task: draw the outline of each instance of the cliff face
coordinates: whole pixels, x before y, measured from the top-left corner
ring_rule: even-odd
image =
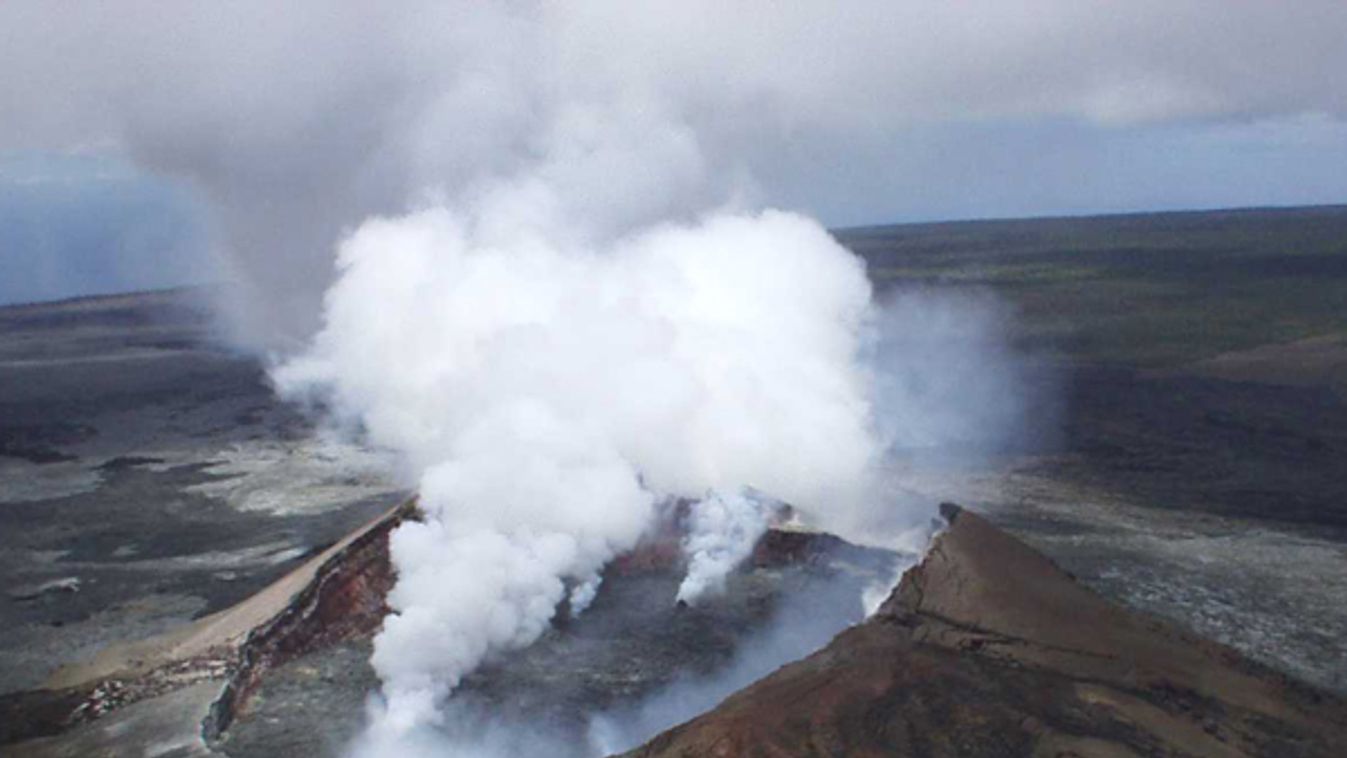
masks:
[[[386,612],[385,597],[394,577],[387,552],[387,536],[403,519],[415,516],[415,501],[409,501],[362,527],[263,590],[235,606],[158,637],[109,647],[91,661],[62,668],[51,677],[45,688],[0,696],[0,755],[10,743],[59,734],[129,706],[196,685],[214,685],[207,723],[195,730],[211,738],[228,725],[267,671],[307,652],[376,631]],[[30,744],[19,752],[35,755],[39,747]],[[117,743],[114,727],[109,738]],[[59,744],[51,752],[63,754]],[[81,754],[72,748],[65,753]]]
[[[873,618],[837,636],[827,647],[733,695],[712,711],[655,738],[629,756],[891,756],[895,755],[1062,756],[1333,756],[1347,743],[1347,704],[1252,663],[1233,650],[1186,634],[1160,621],[1112,605],[1075,582],[1043,556],[969,512],[948,505],[944,510],[951,524]]]

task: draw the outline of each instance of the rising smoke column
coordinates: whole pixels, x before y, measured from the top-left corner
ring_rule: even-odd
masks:
[[[903,318],[894,380],[875,381],[853,359],[872,306],[859,265],[812,223],[792,215],[755,213],[753,176],[784,175],[812,208],[865,202],[853,179],[878,165],[918,168],[900,194],[950,193],[948,164],[896,159],[907,128],[1003,121],[1119,125],[1347,113],[1333,60],[1344,60],[1343,3],[1225,3],[1214,35],[1211,2],[1091,4],[1065,0],[965,5],[876,1],[847,4],[715,3],[285,2],[70,4],[13,0],[0,5],[0,149],[107,150],[196,188],[210,212],[223,259],[243,283],[236,330],[268,348],[310,336],[331,274],[334,242],[342,238],[339,279],[326,296],[321,334],[276,374],[287,394],[319,392],[417,471],[429,521],[399,532],[394,547],[401,578],[377,661],[389,697],[385,722],[406,725],[434,719],[433,705],[480,656],[528,641],[568,592],[582,606],[603,561],[639,534],[658,494],[732,493],[747,484],[813,510],[837,529],[857,520],[880,419],[884,444],[934,450],[1013,422],[1017,408],[982,322],[940,297],[923,297]],[[930,326],[932,312],[976,339],[961,342]],[[1258,76],[1248,76],[1249,50],[1266,51]]]
[[[676,600],[693,605],[705,595],[723,593],[727,575],[750,555],[758,540],[768,528],[770,513],[766,505],[747,493],[721,493],[713,492],[691,506],[683,549],[688,561],[687,572],[677,591]]]
[[[468,5],[372,20],[339,14],[321,19],[344,39],[372,38],[353,86],[304,60],[296,84],[258,91],[267,101],[303,93],[302,107],[278,110],[288,118],[229,125],[241,148],[217,148],[218,114],[190,112],[184,126],[173,101],[136,123],[143,161],[175,171],[204,173],[241,251],[263,272],[277,259],[289,280],[322,281],[327,252],[314,265],[288,266],[276,249],[311,251],[334,227],[345,226],[318,333],[274,372],[277,386],[287,396],[321,395],[328,408],[362,428],[372,443],[398,452],[415,476],[426,521],[401,526],[390,543],[398,578],[372,660],[383,686],[367,744],[373,751],[397,754],[440,719],[441,707],[463,676],[482,661],[536,640],[564,601],[578,611],[593,596],[604,563],[637,543],[661,498],[735,494],[750,486],[811,513],[822,527],[846,533],[871,515],[875,464],[891,435],[875,419],[877,381],[864,361],[877,317],[863,265],[813,221],[796,214],[758,210],[735,153],[761,137],[757,118],[779,119],[805,78],[779,78],[751,43],[716,42],[713,66],[667,41],[649,49],[624,42],[632,17],[525,4],[514,6]],[[750,537],[716,532],[716,518],[695,536],[686,600],[716,581]],[[297,153],[317,113],[344,113],[327,149]],[[241,151],[243,175],[198,169]],[[821,113],[832,100],[804,97],[799,113]],[[263,52],[289,52],[284,39],[262,35]],[[269,182],[277,165],[281,175],[307,177],[302,185]],[[735,39],[753,26],[732,22]],[[214,68],[188,72],[212,80]]]
[[[57,40],[77,75],[85,65],[98,72],[72,124],[105,124],[137,163],[199,184],[255,297],[241,310],[268,329],[308,328],[310,292],[327,286],[332,240],[339,237],[335,281],[324,295],[320,331],[274,373],[279,388],[290,397],[316,393],[414,471],[427,521],[400,528],[391,544],[399,579],[373,661],[384,685],[372,742],[390,746],[438,719],[438,706],[475,664],[536,638],[568,595],[577,609],[593,594],[604,562],[636,543],[659,499],[758,489],[814,514],[824,527],[843,532],[868,516],[874,463],[892,434],[876,430],[876,379],[860,359],[876,318],[862,264],[808,218],[757,209],[750,168],[778,161],[796,134],[872,122],[874,103],[895,103],[891,77],[873,77],[874,53],[895,51],[889,22],[843,23],[828,13],[773,7],[713,11],[708,5],[631,14],[623,4],[412,4],[382,13],[321,5],[173,14],[150,12],[129,28],[97,15],[55,13],[32,39]],[[724,570],[724,560],[702,574],[693,544],[694,583]],[[139,86],[149,70],[164,86]],[[126,71],[103,62],[135,61]]]
[[[391,539],[398,579],[373,660],[383,688],[366,746],[396,756],[441,718],[442,703],[474,665],[536,639],[563,602],[578,610],[593,596],[604,563],[636,543],[661,498],[729,497],[749,486],[799,507],[825,528],[844,533],[869,520],[876,459],[895,435],[876,421],[878,381],[864,362],[877,318],[862,264],[809,218],[758,209],[752,172],[786,158],[803,138],[904,121],[902,104],[934,95],[941,110],[954,87],[920,84],[895,97],[910,52],[930,33],[895,45],[907,11],[882,9],[870,22],[785,6],[669,6],[632,13],[627,4],[523,4],[413,3],[377,13],[328,4],[211,6],[209,12],[57,11],[17,43],[42,42],[0,89],[3,103],[35,100],[27,84],[55,71],[56,104],[80,103],[60,124],[80,124],[69,139],[113,139],[139,164],[199,186],[251,296],[240,310],[272,346],[275,335],[309,335],[315,291],[326,289],[318,333],[277,367],[276,384],[289,397],[314,394],[413,470],[427,520],[402,526]],[[715,531],[733,521],[708,510],[689,544],[693,564],[685,599],[714,584],[752,534]],[[47,108],[17,108],[20,132],[48,136]],[[964,353],[943,343],[909,356],[939,368],[933,357]],[[917,444],[940,440],[925,424],[903,424]],[[912,419],[930,416],[920,394],[900,404]],[[45,65],[53,44],[65,66]],[[328,278],[336,239],[336,281]],[[887,513],[888,525],[915,515]],[[1020,98],[999,105],[1018,114]],[[63,94],[78,80],[82,97]]]
[[[337,412],[359,420],[373,442],[401,451],[421,475],[419,489],[426,520],[401,526],[390,542],[399,580],[389,599],[393,612],[376,640],[373,662],[384,684],[371,741],[379,749],[393,750],[401,738],[437,721],[437,708],[465,674],[487,657],[533,642],[546,628],[570,587],[589,595],[605,562],[635,544],[652,520],[657,499],[755,488],[835,520],[864,508],[880,444],[871,415],[873,379],[859,359],[873,311],[863,265],[811,220],[788,213],[711,213],[692,223],[654,225],[592,247],[572,226],[490,224],[497,207],[489,205],[458,212],[439,205],[403,217],[368,221],[341,246],[339,280],[327,296],[325,326],[307,352],[275,372],[279,386],[288,393],[321,391]],[[520,198],[507,195],[492,200],[514,207]]]

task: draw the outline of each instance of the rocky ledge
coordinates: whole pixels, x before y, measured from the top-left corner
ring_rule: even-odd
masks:
[[[206,713],[184,706],[185,724],[154,724],[146,730],[162,742],[163,731],[184,731],[192,752],[204,752],[204,743],[223,729],[268,670],[304,653],[377,630],[386,612],[385,597],[394,580],[387,549],[388,535],[403,519],[416,516],[415,501],[406,502],[348,535],[264,590],[229,609],[202,618],[168,634],[109,647],[91,661],[62,668],[53,674],[42,689],[0,695],[0,755],[83,755],[95,750],[103,754],[136,754],[134,729],[113,719],[102,729],[78,729],[115,712],[130,711],[141,701],[153,702],[178,691],[196,691]],[[68,739],[52,738],[67,732],[79,732]]]
[[[923,562],[909,571],[875,617],[842,633],[823,649],[734,694],[712,711],[660,735],[627,756],[655,757],[692,756],[1336,756],[1347,743],[1347,703],[1253,663],[1232,649],[1189,635],[1163,622],[1113,605],[1084,587],[1042,555],[968,511],[946,505],[942,509],[951,526],[936,539]]]

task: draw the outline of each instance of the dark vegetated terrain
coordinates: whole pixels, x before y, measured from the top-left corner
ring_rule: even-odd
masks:
[[[1133,494],[1144,504],[1164,508],[1191,508],[1260,519],[1337,528],[1347,528],[1347,406],[1340,374],[1316,376],[1314,367],[1302,368],[1295,386],[1214,379],[1190,367],[1224,354],[1347,334],[1347,206],[921,224],[844,229],[836,236],[865,259],[880,291],[925,288],[989,291],[1012,304],[1017,314],[1014,338],[1019,346],[1055,368],[1048,373],[1063,391],[1063,437],[1041,464],[1053,475]],[[1262,359],[1268,370],[1297,371],[1296,364],[1274,352]],[[1347,354],[1345,345],[1334,347],[1339,367]]]
[[[1245,210],[996,221],[957,222],[857,228],[836,232],[840,240],[867,260],[872,278],[880,288],[919,285],[992,288],[1015,303],[1020,313],[1023,345],[1055,352],[1076,362],[1152,367],[1172,366],[1230,351],[1347,330],[1347,206],[1277,210]]]

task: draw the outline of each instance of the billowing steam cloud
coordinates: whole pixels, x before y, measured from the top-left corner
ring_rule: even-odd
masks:
[[[804,6],[688,4],[633,14],[626,4],[412,4],[395,12],[354,11],[341,4],[252,7],[241,22],[229,5],[181,15],[149,8],[134,26],[115,22],[125,7],[40,12],[19,2],[29,30],[0,84],[0,102],[40,99],[29,82],[54,78],[52,105],[0,125],[10,142],[49,136],[57,125],[71,141],[112,139],[142,165],[196,182],[246,286],[244,329],[274,346],[276,333],[301,337],[274,374],[288,396],[316,396],[415,471],[426,521],[401,526],[391,541],[398,579],[373,660],[384,686],[367,746],[400,756],[441,718],[440,706],[473,666],[538,638],[563,602],[578,612],[594,597],[605,562],[635,545],[665,497],[701,499],[691,512],[690,571],[680,596],[693,603],[744,555],[763,517],[741,493],[749,486],[802,509],[820,525],[845,534],[908,525],[925,514],[884,506],[878,464],[889,446],[926,450],[963,442],[1015,421],[1015,390],[980,309],[928,295],[887,320],[875,303],[862,263],[806,216],[761,209],[752,170],[778,160],[803,134],[854,133],[936,117],[1047,113],[1108,121],[1228,113],[1244,102],[1221,65],[1200,81],[1178,81],[1162,60],[1138,74],[1163,96],[1138,102],[1126,97],[1135,79],[1090,78],[1108,62],[1068,67],[1041,51],[1058,40],[1037,14],[985,5],[985,24],[962,25],[965,9],[921,11],[881,2],[823,15]],[[1001,26],[1025,26],[1008,55],[1017,65],[930,66],[934,78],[908,76],[911,60],[945,61],[947,49],[979,50],[1000,39]],[[1056,90],[1008,86],[1046,68],[1068,74]],[[1269,108],[1306,99],[1269,85],[1250,97]],[[1141,40],[1168,15],[1156,12],[1128,33]],[[43,70],[33,46],[55,51],[61,66]],[[953,38],[933,47],[927,28],[950,29]],[[1074,3],[1042,2],[1076,19]],[[1095,35],[1112,37],[1114,26],[1085,24]],[[69,99],[65,82],[93,82]]]
[[[341,247],[339,281],[328,295],[325,327],[310,350],[276,372],[285,391],[321,390],[336,410],[360,419],[372,441],[404,452],[418,470],[426,522],[403,526],[391,546],[400,579],[389,601],[395,612],[376,641],[375,666],[384,681],[386,702],[377,724],[393,738],[436,719],[436,707],[464,675],[487,656],[532,642],[546,627],[571,586],[590,593],[605,562],[634,545],[650,523],[657,499],[753,486],[840,524],[867,505],[880,443],[871,414],[873,378],[859,359],[874,315],[863,265],[812,221],[791,214],[711,215],[689,225],[656,225],[597,248],[554,218],[512,214],[513,224],[494,224],[497,201],[516,209],[521,200],[509,194],[459,213],[440,206],[400,218],[369,221]],[[690,600],[743,557],[762,527],[748,499],[722,493],[692,508]]]
[[[1095,194],[1094,207],[1131,196],[1103,192],[1084,167],[1113,169],[1104,184],[1134,183],[1116,163],[1071,161],[1078,144],[1043,151],[1045,136],[1016,141],[1004,125],[1054,123],[1107,129],[1127,125],[1274,120],[1316,113],[1337,125],[1347,113],[1347,94],[1337,73],[1347,66],[1347,4],[1334,0],[1276,3],[1263,0],[987,1],[965,3],[859,0],[844,3],[716,2],[441,2],[333,3],[326,0],[84,3],[7,0],[0,7],[0,150],[105,150],[130,157],[143,169],[189,183],[206,202],[221,253],[243,287],[235,324],[262,344],[292,346],[317,326],[321,294],[331,282],[334,243],[369,215],[402,213],[427,188],[460,199],[488,176],[546,175],[564,189],[568,208],[593,223],[645,209],[647,219],[704,209],[707,198],[785,197],[857,223],[893,209],[931,208],[912,199],[929,195],[965,199],[955,212],[971,212],[1000,172],[1036,179],[1019,193]],[[1167,173],[1139,189],[1146,199],[1191,199]]]
[[[705,594],[722,592],[728,574],[748,557],[758,540],[768,527],[770,514],[765,505],[744,493],[710,493],[707,497],[692,505],[688,533],[683,547],[689,559],[687,573],[677,592],[677,601],[694,604]]]

